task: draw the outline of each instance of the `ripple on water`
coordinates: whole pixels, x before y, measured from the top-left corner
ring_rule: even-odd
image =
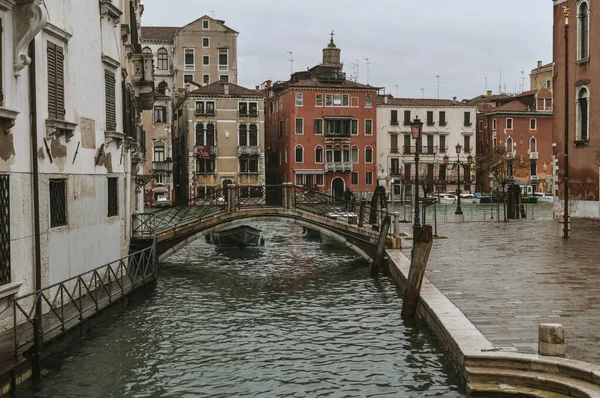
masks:
[[[395,285],[388,278],[370,279],[364,262],[347,250],[325,248],[319,242],[303,240],[298,227],[279,224],[262,224],[267,246],[254,250],[221,250],[200,239],[169,258],[160,268],[160,278],[155,288],[127,308],[123,315],[100,326],[81,343],[73,346],[62,356],[53,358],[46,363],[49,373],[36,397],[96,397],[116,396],[145,397],[318,396],[433,396],[456,397],[463,396],[447,360],[429,332],[421,326],[404,326],[400,316],[401,300]],[[31,392],[29,385],[21,390]]]

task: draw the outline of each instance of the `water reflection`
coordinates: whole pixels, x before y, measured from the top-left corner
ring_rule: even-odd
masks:
[[[200,239],[171,257],[161,267],[158,285],[142,300],[131,305],[122,316],[104,324],[63,356],[48,363],[49,373],[36,397],[119,396],[164,397],[297,396],[433,396],[456,397],[462,396],[449,364],[433,337],[421,324],[406,327],[400,318],[401,300],[396,286],[387,278],[371,279],[366,264],[349,250],[324,248],[318,241],[303,240],[299,227],[280,224],[262,224],[267,244],[258,250],[224,251]]]

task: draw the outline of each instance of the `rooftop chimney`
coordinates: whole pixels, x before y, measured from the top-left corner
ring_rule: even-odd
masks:
[[[388,102],[388,97],[386,94],[384,97],[384,104],[387,104]]]
[[[229,84],[224,84],[224,93],[225,95],[229,95]]]
[[[538,61],[537,64],[538,69],[542,67],[542,61]]]
[[[453,102],[455,105],[457,101],[457,97],[455,95],[453,98]]]
[[[492,96],[492,90],[487,90],[487,95],[488,97]]]

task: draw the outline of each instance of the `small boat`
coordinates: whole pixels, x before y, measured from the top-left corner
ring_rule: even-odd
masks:
[[[305,237],[312,238],[320,238],[321,236],[320,231],[310,228],[303,227],[303,234]]]
[[[535,192],[534,191],[533,196],[538,198],[538,202],[552,202],[554,201],[554,197],[553,195],[540,192]]]
[[[439,196],[439,203],[442,204],[455,204],[456,202],[456,197],[454,194],[444,193],[440,193]]]
[[[222,247],[237,247],[258,246],[264,244],[264,240],[261,236],[261,230],[257,228],[256,223],[246,223],[242,224],[232,225],[214,232],[212,234],[212,242]]]
[[[474,195],[469,193],[462,193],[460,194],[461,202],[464,203],[480,203],[480,198],[478,198]]]

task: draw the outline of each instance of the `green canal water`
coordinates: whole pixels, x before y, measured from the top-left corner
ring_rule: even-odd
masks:
[[[400,317],[401,293],[387,276],[372,280],[365,262],[348,250],[323,247],[318,241],[305,241],[298,226],[275,223],[261,224],[267,244],[261,249],[223,251],[201,239],[175,254],[160,266],[158,283],[123,311],[92,331],[85,339],[44,363],[45,375],[39,388],[28,383],[20,388],[18,396],[49,397],[297,397],[329,396],[334,397],[466,397],[447,358],[428,329],[423,324],[405,325]]]

